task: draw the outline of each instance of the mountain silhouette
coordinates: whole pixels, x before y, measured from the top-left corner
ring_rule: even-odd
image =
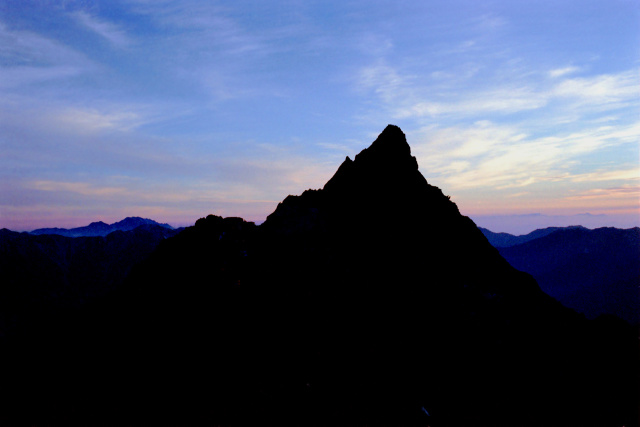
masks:
[[[3,365],[13,367],[3,374],[5,425],[28,411],[31,423],[127,424],[240,425],[630,425],[637,421],[637,331],[612,317],[590,321],[542,292],[532,277],[510,266],[469,218],[461,215],[455,203],[423,177],[402,131],[390,124],[370,146],[351,159],[347,157],[324,187],[286,198],[260,227],[239,218],[206,217],[165,242],[146,260],[134,267],[124,284],[99,301],[86,305],[80,315],[57,319],[44,333],[4,341],[2,349]]]
[[[521,244],[543,237],[560,230],[581,229],[585,229],[587,228],[577,225],[579,226],[559,227],[550,227],[535,230],[525,235],[518,235],[518,236],[503,232],[497,233],[491,231],[485,228],[479,227],[480,230],[494,247],[498,248],[509,247]]]
[[[557,299],[564,305],[573,308],[593,319],[602,314],[615,315],[633,324],[639,323],[640,307],[640,294],[637,289],[640,284],[640,228],[620,229],[606,227],[590,230],[582,227],[558,228],[547,235],[521,244],[498,248],[501,255],[515,268],[529,273],[534,277],[545,292]]]
[[[0,230],[0,274],[2,281],[0,288],[0,336],[16,333],[16,329],[35,328],[45,312],[50,314],[66,309],[79,307],[91,300],[107,294],[122,282],[133,266],[151,254],[158,244],[180,231],[148,223],[127,231],[115,231],[106,236],[82,237],[72,238],[53,234],[37,235],[15,232],[5,229]]]
[[[59,228],[43,228],[34,230],[29,234],[38,235],[49,234],[60,235],[68,237],[84,237],[105,236],[115,231],[130,231],[142,225],[156,225],[170,229],[174,229],[168,224],[161,224],[149,219],[137,217],[129,217],[112,224],[107,224],[101,221],[93,222],[87,226],[69,229]]]

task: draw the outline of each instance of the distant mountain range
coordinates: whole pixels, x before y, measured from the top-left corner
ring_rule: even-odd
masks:
[[[0,336],[15,333],[16,329],[35,327],[32,321],[41,319],[44,314],[72,308],[78,308],[91,301],[107,294],[120,285],[133,266],[149,256],[161,242],[181,231],[157,224],[153,221],[128,218],[113,225],[125,229],[140,223],[135,229],[113,231],[105,236],[66,237],[56,233],[35,235],[24,232],[20,233],[4,229],[0,230],[0,274],[2,279],[0,289]],[[102,227],[96,226],[94,232]]]
[[[549,227],[518,236],[506,233],[496,233],[484,228],[479,228],[489,241],[512,266],[533,276],[544,291],[564,304],[591,318],[604,314],[615,315],[633,324],[638,323],[640,310],[640,294],[637,290],[640,283],[640,228],[624,230],[613,228],[602,228],[593,231],[578,225],[566,227]],[[130,217],[110,225],[100,222],[94,222],[88,226],[71,229],[49,228],[35,230],[29,234],[34,236],[49,235],[58,235],[66,237],[103,237],[115,231],[138,231],[127,238],[131,245],[142,244],[146,248],[123,264],[124,271],[150,254],[154,246],[149,241],[149,236],[155,236],[155,242],[176,234],[183,229],[174,230],[170,225],[138,217]],[[47,255],[34,255],[39,252],[25,249],[37,241],[24,235],[4,230],[0,235],[0,242],[6,242],[9,235],[14,237],[13,253],[9,254],[5,245],[4,260],[11,259],[17,252],[29,253],[40,261],[39,270],[50,261],[76,255],[70,255],[64,251],[76,254],[83,252],[90,265],[103,262],[102,257],[115,257],[118,251],[128,251],[120,245],[107,245],[102,255],[91,252],[85,239],[58,245],[59,251],[49,249],[43,250]],[[92,293],[105,293],[115,280],[98,277],[100,269],[93,269]],[[63,263],[55,261],[63,270],[61,277],[74,277],[75,273],[69,274],[68,268],[75,268],[73,263]],[[84,285],[66,283],[67,292],[78,292]],[[55,240],[41,240],[38,244],[41,249]],[[31,282],[24,276],[21,280],[27,283]],[[4,299],[9,305],[13,305],[10,299]],[[52,278],[59,277],[55,274],[47,275]],[[54,298],[58,304],[62,298]],[[125,278],[122,273],[118,280]],[[30,268],[25,271],[37,271]],[[22,250],[15,250],[19,245]]]
[[[67,237],[78,237],[105,236],[115,231],[129,231],[143,225],[155,225],[170,229],[174,228],[168,224],[161,224],[149,219],[137,217],[128,217],[113,224],[107,224],[101,221],[92,223],[87,226],[69,229],[59,228],[42,228],[31,231],[30,234],[35,235],[59,235]]]
[[[494,215],[475,215],[471,217],[477,225],[493,231],[500,230],[513,235],[523,235],[528,233],[532,230],[550,227],[566,227],[580,225],[590,229],[605,227],[612,227],[625,229],[640,226],[640,218],[637,214],[619,214],[611,215],[586,213],[569,215],[549,215],[538,213],[532,213],[530,214]]]
[[[533,276],[543,291],[560,301],[563,305],[570,307],[592,318],[605,314],[615,315],[633,324],[640,322],[640,228],[621,229],[604,227],[592,230],[579,226],[571,227],[555,227],[538,230],[523,236],[515,236],[504,233],[494,233],[485,229],[480,229],[489,241],[512,266]]]
[[[576,229],[587,229],[579,225],[564,227],[550,227],[535,230],[525,235],[517,235],[501,232],[497,233],[481,227],[479,229],[494,247],[498,248],[514,246],[520,244],[543,237],[559,230]]]
[[[1,272],[11,278],[7,300],[28,301],[44,288],[44,295],[56,299],[70,288],[86,286],[123,265],[132,266],[131,255],[143,257],[115,287],[67,311],[31,310],[28,325],[0,340],[0,425],[293,425],[578,426],[616,426],[637,424],[638,385],[640,374],[637,329],[612,315],[590,320],[545,293],[531,275],[509,264],[470,219],[438,188],[426,182],[402,131],[392,124],[353,159],[347,157],[323,188],[286,197],[262,225],[210,215],[183,231],[160,241],[147,257],[134,246],[111,252],[104,247],[140,231],[118,231],[102,237],[35,236],[4,231]],[[557,231],[506,250],[537,244],[543,252],[563,245],[546,241],[571,232],[575,247],[606,256],[589,244],[590,234],[578,228]],[[614,253],[626,237],[606,243],[611,236],[598,234],[602,249]],[[65,282],[64,265],[79,267],[75,282]],[[547,264],[562,258],[560,253],[547,252]],[[59,249],[82,243],[78,251]],[[155,226],[160,235],[175,231]],[[34,291],[25,283],[38,283]]]

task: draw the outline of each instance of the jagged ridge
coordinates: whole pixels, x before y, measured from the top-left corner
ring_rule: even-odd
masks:
[[[212,215],[159,246],[158,250],[129,276],[128,283],[101,305],[88,308],[84,318],[55,329],[63,335],[50,341],[63,343],[45,367],[33,362],[34,349],[28,345],[4,366],[17,365],[9,384],[20,384],[4,402],[12,402],[38,384],[60,384],[64,378],[87,418],[104,422],[126,419],[179,423],[304,425],[352,424],[535,425],[617,425],[632,422],[636,415],[637,341],[634,332],[617,323],[591,322],[542,293],[531,277],[510,267],[468,217],[462,216],[453,202],[421,176],[402,131],[390,125],[370,147],[343,163],[325,188],[287,197],[262,226]],[[67,406],[68,397],[41,404],[43,418]],[[81,351],[82,363],[74,355]]]

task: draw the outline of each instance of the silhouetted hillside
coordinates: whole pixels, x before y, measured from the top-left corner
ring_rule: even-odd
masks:
[[[520,235],[518,236],[507,233],[495,233],[485,228],[479,227],[479,228],[492,245],[497,248],[508,247],[525,243],[548,235],[556,231],[570,229],[587,229],[581,226],[571,226],[567,227],[550,227],[535,230],[525,235]]]
[[[143,225],[151,225],[160,226],[169,229],[174,229],[168,224],[160,224],[155,221],[138,217],[128,217],[120,221],[109,225],[100,221],[94,222],[87,226],[69,229],[59,228],[43,228],[34,230],[29,234],[36,235],[41,235],[45,234],[54,235],[59,235],[67,237],[86,237],[105,236],[115,231],[129,231]]]
[[[84,310],[81,316],[61,318],[43,334],[6,340],[2,349],[5,389],[2,416],[6,422],[27,417],[31,424],[304,425],[631,425],[637,421],[637,331],[614,319],[589,321],[542,292],[532,277],[510,266],[469,218],[461,215],[451,199],[424,179],[400,128],[388,126],[370,147],[344,162],[322,189],[287,197],[259,228],[238,218],[207,217],[160,245],[152,255],[132,270],[124,285]]]
[[[106,294],[123,281],[133,265],[147,257],[161,241],[178,232],[161,226],[147,224],[130,231],[115,231],[104,237],[81,237],[73,238],[56,235],[35,235],[13,232],[6,229],[0,230],[0,274],[3,282],[0,288],[0,336],[12,331],[16,326],[37,328],[43,312],[51,314],[65,309],[76,308],[90,300]]]
[[[542,289],[565,305],[594,318],[601,314],[617,315],[635,325],[640,319],[640,228],[627,229],[605,228],[590,230],[583,228],[558,229],[547,236],[522,244],[498,250],[513,267],[533,275]]]

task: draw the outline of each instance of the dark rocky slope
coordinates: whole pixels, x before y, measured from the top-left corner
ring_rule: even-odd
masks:
[[[209,217],[160,245],[154,254],[131,272],[126,284],[78,317],[62,319],[44,335],[5,342],[3,371],[5,422],[28,418],[31,424],[72,423],[86,424],[347,425],[631,425],[637,422],[637,341],[635,330],[612,319],[589,321],[543,293],[532,277],[509,266],[468,217],[461,216],[455,204],[423,178],[401,130],[389,125],[370,147],[343,163],[323,189],[287,197],[259,228],[238,218]]]
[[[502,256],[515,268],[531,273],[544,291],[566,305],[592,318],[604,314],[615,315],[633,324],[638,324],[640,317],[640,228],[629,229],[601,228],[592,230],[581,228],[560,229],[546,236],[518,245],[498,249]]]
[[[59,235],[32,235],[28,233],[19,233],[4,229],[0,230],[0,337],[14,333],[21,328],[38,328],[46,313],[51,314],[77,308],[91,300],[105,295],[122,283],[133,266],[149,256],[161,241],[178,233],[179,231],[152,224],[145,224],[129,231],[115,231],[104,237],[67,237]]]

